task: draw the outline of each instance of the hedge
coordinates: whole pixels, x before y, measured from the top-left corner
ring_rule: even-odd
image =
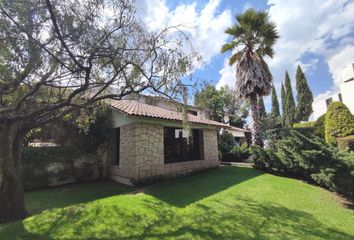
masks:
[[[332,102],[329,106],[326,114],[325,121],[325,138],[327,143],[335,145],[337,143],[336,138],[345,137],[349,135],[354,134],[354,118],[347,107],[341,102]]]
[[[346,150],[348,149],[352,151],[354,151],[354,135],[352,135],[342,138],[337,138],[338,146],[338,148],[342,150]]]

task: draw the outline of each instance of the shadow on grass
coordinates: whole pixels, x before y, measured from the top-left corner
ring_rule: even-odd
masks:
[[[234,167],[223,167],[221,168],[212,170],[202,173],[154,185],[148,188],[146,192],[147,193],[169,204],[179,207],[184,207],[190,204],[215,194],[228,188],[235,185],[259,176],[263,174],[262,172],[252,168]]]
[[[128,210],[115,204],[108,209],[103,208],[98,204],[88,210],[84,206],[72,208],[56,209],[23,223],[18,223],[18,233],[19,239],[56,239],[65,234],[65,239],[145,239],[149,238],[158,239],[331,239],[352,240],[353,236],[333,229],[316,220],[314,216],[305,212],[286,208],[267,203],[261,203],[245,198],[237,198],[232,203],[211,199],[198,203],[190,205],[189,210],[175,208],[154,198],[150,198],[141,200],[140,205],[144,210],[132,208]],[[11,236],[6,228],[0,229],[0,234],[4,237]],[[38,233],[33,233],[33,228]]]
[[[64,207],[80,203],[90,202],[91,201],[119,194],[127,193],[133,191],[133,188],[117,183],[107,179],[101,179],[103,180],[92,181],[83,183],[75,184],[71,184],[63,186],[50,188],[45,190],[33,191],[26,192],[25,196],[26,200],[26,207],[30,214],[35,214],[45,210]]]

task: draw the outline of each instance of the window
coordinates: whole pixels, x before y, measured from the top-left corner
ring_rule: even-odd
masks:
[[[197,111],[191,110],[187,110],[187,113],[193,115],[197,116],[198,115]]]
[[[196,129],[192,129],[188,135],[184,129],[178,128],[164,127],[164,162],[166,163],[181,162],[186,161],[199,160],[203,159],[203,141],[202,130]]]
[[[340,93],[339,92],[338,97],[340,102],[343,102],[342,98],[342,94]]]
[[[326,98],[326,102],[327,108],[333,101],[333,99],[332,98],[328,98],[327,100]]]
[[[110,134],[110,147],[109,151],[110,153],[110,157],[112,165],[119,165],[120,151],[120,128],[115,128],[117,129],[113,129],[113,130]]]

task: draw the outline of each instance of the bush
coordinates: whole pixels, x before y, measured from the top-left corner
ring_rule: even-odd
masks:
[[[354,119],[348,108],[344,104],[340,102],[332,102],[329,106],[326,114],[325,121],[325,138],[327,143],[335,145],[337,143],[336,138],[345,137],[349,135],[354,134]]]
[[[323,138],[321,139],[325,139],[325,122],[326,114],[324,114],[318,118],[315,122],[314,127],[314,134],[317,136]]]
[[[218,144],[218,148],[219,150],[222,154],[229,153],[234,146],[235,146],[235,142],[234,138],[232,134],[224,130],[220,137],[220,140]]]
[[[297,129],[289,128],[281,128],[271,129],[266,131],[266,137],[267,141],[266,142],[266,146],[267,148],[275,150],[276,146],[276,143],[280,140],[285,138],[289,135],[291,131],[296,131],[309,137],[314,137],[314,127],[304,127],[302,128],[295,128]]]
[[[354,152],[342,151],[327,145],[320,137],[308,137],[295,130],[288,130],[288,137],[282,137],[275,145],[274,151],[271,149],[265,150],[259,147],[253,147],[254,161],[254,166],[257,168],[283,175],[302,179],[316,183],[331,190],[354,197]]]
[[[258,146],[254,146],[252,147],[253,159],[253,165],[255,168],[267,171],[278,174],[284,174],[285,172],[286,167],[279,159],[275,153],[274,155],[274,151],[270,149],[266,150]]]
[[[223,162],[234,162],[243,161],[249,158],[250,154],[250,150],[247,143],[245,143],[240,146],[234,146],[229,153],[227,153],[223,154],[222,159]]]
[[[316,122],[311,121],[307,122],[296,123],[292,126],[295,128],[303,128],[314,127],[315,123]]]
[[[337,138],[338,146],[339,149],[344,150],[349,150],[354,151],[354,135],[352,135],[342,138]]]

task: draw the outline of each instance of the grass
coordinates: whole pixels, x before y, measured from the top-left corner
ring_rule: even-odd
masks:
[[[26,193],[27,208],[34,214],[24,220],[0,226],[0,239],[7,239],[194,239],[354,239],[354,211],[343,207],[330,192],[296,180],[265,174],[251,168],[233,167],[222,167],[224,168],[155,185],[142,189],[133,189],[108,181],[103,181],[73,185],[46,190]]]

